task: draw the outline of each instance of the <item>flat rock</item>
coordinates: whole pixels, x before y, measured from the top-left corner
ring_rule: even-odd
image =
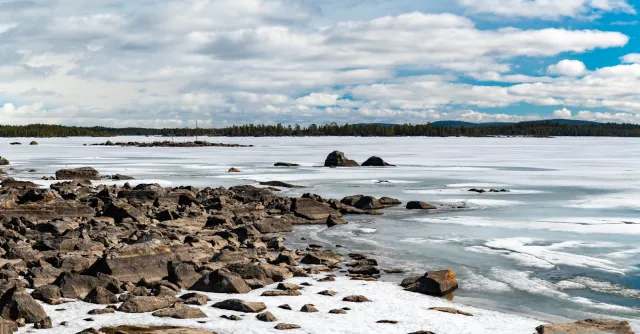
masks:
[[[339,216],[339,213],[329,205],[309,198],[297,198],[292,200],[291,211],[295,213],[297,216],[302,217],[309,220],[317,220],[326,221],[328,217],[332,215]]]
[[[311,252],[307,254],[302,258],[301,263],[307,264],[320,265],[325,265],[332,266],[344,261],[344,258],[340,255],[328,250],[326,251],[319,251]]]
[[[634,334],[634,333],[630,325],[627,321],[623,321],[611,319],[586,319],[574,323],[562,324],[549,324],[538,326],[536,330],[538,334],[579,334],[586,333],[619,334]]]
[[[199,329],[187,328],[183,327],[165,326],[120,326],[118,327],[107,327],[99,329],[97,333],[101,332],[107,334],[217,334],[214,332]]]
[[[158,317],[165,317],[177,319],[184,319],[207,318],[206,314],[198,308],[185,306],[186,305],[177,304],[173,307],[162,309],[156,311],[151,315]]]
[[[267,181],[263,182],[260,182],[260,185],[267,186],[285,188],[306,188],[303,186],[301,186],[288,183],[280,181]]]
[[[432,307],[428,309],[431,310],[432,310],[446,313],[464,315],[465,316],[473,316],[473,314],[455,309],[456,308],[444,307]]]
[[[124,302],[118,309],[118,311],[129,313],[143,313],[150,312],[166,308],[173,304],[173,303],[170,299],[162,297],[148,296],[136,296]]]
[[[276,167],[299,167],[300,165],[296,163],[278,162],[273,165]]]
[[[55,175],[57,180],[100,180],[101,177],[97,170],[91,167],[80,167],[82,168],[68,169],[64,169],[56,171]]]
[[[91,272],[108,274],[121,280],[135,283],[143,279],[150,281],[158,281],[169,275],[169,263],[175,260],[175,255],[168,246],[159,242],[148,242],[138,244],[128,245],[108,251],[91,269]]]
[[[292,324],[281,323],[275,326],[275,329],[280,330],[289,330],[302,328],[298,325],[294,324]]]
[[[211,305],[216,308],[235,311],[247,313],[257,313],[261,312],[266,309],[266,305],[261,302],[248,302],[238,299],[229,299]]]
[[[367,297],[360,295],[352,295],[343,298],[343,301],[350,302],[360,303],[365,302],[370,302],[370,301]]]

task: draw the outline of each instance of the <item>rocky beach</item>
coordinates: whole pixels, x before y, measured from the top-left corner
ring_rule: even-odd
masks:
[[[385,196],[376,197],[365,193],[333,199],[321,197],[304,184],[274,180],[226,187],[165,186],[137,181],[123,170],[105,176],[92,167],[65,168],[36,180],[23,180],[9,158],[5,156],[0,191],[0,296],[1,333],[24,332],[57,333],[261,333],[285,331],[295,333],[479,333],[557,333],[587,331],[610,333],[634,333],[631,325],[623,320],[595,318],[553,325],[539,318],[489,310],[456,302],[455,291],[466,283],[456,278],[455,267],[425,268],[419,276],[407,273],[400,263],[394,266],[380,264],[374,252],[352,252],[340,244],[318,244],[294,237],[296,229],[320,226],[337,230],[362,217],[384,217],[387,210],[455,213],[466,208],[457,204],[428,203],[419,196],[407,201]],[[326,156],[323,168],[364,168],[339,150]],[[395,168],[380,157],[370,157],[361,165],[376,168]],[[473,187],[464,191],[475,194],[510,193],[510,189]],[[269,162],[278,168],[297,168],[299,164],[292,162]],[[301,196],[288,196],[288,190],[302,191]],[[397,283],[387,277],[402,278]]]

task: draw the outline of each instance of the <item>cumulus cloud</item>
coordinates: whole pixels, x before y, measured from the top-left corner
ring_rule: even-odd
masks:
[[[637,10],[626,0],[564,0],[560,1],[546,0],[458,0],[458,3],[473,13],[493,14],[497,16],[510,17],[533,18],[551,19],[556,20],[565,17],[577,18],[582,17],[596,16],[603,13],[612,12],[635,14]]]
[[[622,62],[625,63],[629,63],[640,64],[640,53],[634,53],[632,54],[628,54],[622,57],[621,58]]]
[[[564,119],[568,119],[571,118],[572,114],[571,110],[570,110],[566,108],[562,108],[564,109],[556,110],[552,114],[554,118]]]
[[[581,76],[587,73],[587,69],[584,63],[580,61],[576,60],[569,60],[565,59],[557,63],[558,64],[550,65],[547,69],[547,73],[554,75],[559,75],[563,76],[576,77]]]

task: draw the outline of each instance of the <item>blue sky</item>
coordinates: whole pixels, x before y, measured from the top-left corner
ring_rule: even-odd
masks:
[[[0,0],[0,124],[48,123],[78,125],[181,127],[198,125],[215,127],[251,123],[361,123],[365,122],[420,123],[441,120],[461,120],[475,122],[513,121],[558,118],[640,123],[640,0],[458,0],[442,1],[378,0],[130,0]]]

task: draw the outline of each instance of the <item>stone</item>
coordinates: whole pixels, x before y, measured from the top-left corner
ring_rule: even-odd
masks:
[[[361,165],[364,167],[387,167],[394,166],[396,165],[389,164],[382,159],[382,158],[374,156],[373,156],[368,159]]]
[[[343,225],[348,224],[348,222],[342,218],[337,216],[334,216],[333,214],[328,216],[326,223],[328,227],[333,227],[337,225]]]
[[[181,288],[189,290],[202,278],[202,275],[196,271],[194,266],[186,263],[172,261],[169,265],[168,270],[168,280],[176,285]]]
[[[303,305],[300,311],[301,312],[310,313],[319,312],[317,308],[312,304],[307,304]]]
[[[276,167],[299,167],[300,165],[296,163],[278,162],[273,165]]]
[[[109,217],[114,219],[116,223],[120,223],[124,220],[129,218],[137,222],[144,223],[148,220],[146,216],[139,210],[133,206],[126,203],[119,202],[115,203],[111,203],[107,205],[102,214],[105,217]]]
[[[31,141],[30,144],[32,146],[36,146],[40,144],[36,141]]]
[[[306,188],[303,186],[301,186],[288,183],[280,181],[263,181],[265,182],[260,182],[260,185],[267,186],[285,188]]]
[[[115,313],[116,310],[114,308],[108,307],[107,308],[99,309],[94,309],[89,311],[88,314],[91,315],[97,315],[110,314]]]
[[[290,283],[279,283],[277,287],[278,290],[299,290],[303,289],[303,287],[296,284]]]
[[[307,264],[332,266],[344,261],[344,258],[338,254],[328,250],[324,251],[317,251],[311,252],[307,254],[302,258],[301,263]]]
[[[203,294],[195,293],[188,293],[181,296],[180,295],[180,299],[182,299],[183,303],[189,305],[198,305],[202,306],[207,304],[211,299],[207,296]]]
[[[156,311],[151,315],[158,317],[165,317],[177,319],[186,319],[207,318],[206,314],[199,309],[200,308],[190,307],[181,304],[177,304],[173,307],[162,309]]]
[[[4,292],[0,298],[0,317],[5,319],[12,320],[24,319],[26,323],[37,323],[47,319],[48,315],[43,308],[27,291],[22,285],[16,284],[11,288]]]
[[[360,266],[355,266],[348,269],[349,274],[362,275],[376,275],[380,273],[380,270],[376,267],[372,265],[358,265]]]
[[[59,287],[62,298],[83,299],[93,290],[97,287],[102,287],[115,294],[122,292],[120,288],[120,282],[112,278],[98,277],[68,273],[62,273],[53,284]]]
[[[388,207],[394,206],[402,204],[403,203],[399,200],[394,198],[386,197],[381,197],[379,200],[379,201],[383,206]]]
[[[441,271],[434,271],[425,273],[423,276],[406,278],[399,284],[408,291],[434,296],[445,296],[455,291],[458,287],[458,283],[455,274],[452,270],[445,270]]]
[[[286,219],[282,217],[277,218],[275,217],[267,217],[265,218],[253,223],[253,226],[261,233],[265,234],[269,233],[273,233],[292,232],[293,230],[293,226],[290,219]]]
[[[440,312],[453,314],[457,314],[467,316],[473,316],[473,314],[455,309],[456,308],[444,307],[432,307],[428,309],[431,310],[438,311]]]
[[[277,319],[271,312],[267,311],[257,315],[256,317],[259,321],[268,322],[273,322],[277,321]]]
[[[347,314],[346,310],[340,309],[333,309],[328,312],[331,314]]]
[[[319,295],[330,296],[334,296],[338,293],[337,292],[330,290],[324,290],[318,293]]]
[[[291,306],[287,304],[283,304],[283,305],[278,306],[278,308],[288,310],[292,310]]]
[[[344,153],[339,151],[334,151],[327,156],[324,166],[327,167],[357,167],[360,165],[355,161],[351,160],[345,157]]]
[[[391,320],[380,320],[376,321],[376,323],[383,324],[397,324],[398,322],[399,321]]]
[[[64,169],[56,171],[55,175],[57,180],[100,180],[101,178],[100,174],[92,167],[80,167],[82,168],[68,169]]]
[[[235,311],[247,313],[257,313],[261,312],[266,309],[266,305],[261,302],[248,302],[238,299],[229,299],[211,305],[216,308]]]
[[[143,279],[150,281],[158,281],[163,279],[169,275],[169,263],[175,260],[175,255],[168,246],[158,241],[152,241],[150,242],[128,245],[113,249],[109,251],[99,260],[92,267],[90,272],[107,274],[117,278],[122,281],[137,282]]]
[[[18,331],[18,324],[12,321],[1,318],[0,319],[0,334],[10,334],[15,332]]]
[[[433,210],[437,209],[437,207],[428,203],[419,201],[411,201],[407,203],[406,208],[410,210]]]
[[[324,203],[319,202],[313,199],[305,198],[296,198],[292,200],[291,212],[292,211],[298,216],[310,220],[319,220],[326,221],[330,215],[340,216],[338,215],[340,214],[329,205]]]
[[[222,315],[221,318],[222,318],[233,321],[239,321],[243,320],[242,318],[236,315],[232,315],[230,316],[226,315]]]
[[[242,294],[250,292],[252,290],[240,276],[225,269],[219,269],[204,275],[191,289],[198,291],[219,293]]]
[[[9,165],[10,162],[5,158],[0,156],[0,165]]]
[[[538,326],[536,330],[538,334],[575,334],[590,333],[623,334],[632,334],[634,333],[630,325],[627,321],[623,321],[611,319],[586,319],[574,323],[560,324],[549,324]]]
[[[216,333],[209,331],[198,329],[181,327],[167,326],[131,326],[125,325],[127,326],[111,327],[107,327],[99,329],[97,333],[114,334],[216,334]]]
[[[52,305],[56,305],[60,303],[62,298],[59,287],[54,285],[44,285],[35,289],[31,294],[34,299],[39,300]]]
[[[289,330],[302,328],[298,325],[294,324],[292,324],[281,323],[275,326],[275,329],[280,330]]]
[[[267,290],[262,293],[261,296],[268,297],[272,297],[291,296],[300,296],[301,294],[299,291],[295,290]]]
[[[118,299],[116,295],[110,291],[103,287],[98,286],[89,292],[83,300],[88,303],[99,304],[108,304],[117,303]]]
[[[343,301],[348,302],[362,303],[363,302],[370,302],[370,301],[367,297],[360,295],[352,295],[343,298]]]
[[[229,169],[228,172],[229,173],[238,173],[242,172],[238,169],[233,167]]]
[[[150,312],[166,308],[173,304],[171,300],[167,298],[162,297],[148,296],[136,296],[124,302],[118,309],[118,311],[128,313],[143,313]]]

